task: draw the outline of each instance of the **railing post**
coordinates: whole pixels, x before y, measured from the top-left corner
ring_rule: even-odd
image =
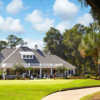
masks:
[[[40,68],[39,77],[42,78],[42,68]]]

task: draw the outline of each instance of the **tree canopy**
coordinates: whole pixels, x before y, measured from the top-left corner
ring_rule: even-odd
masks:
[[[94,19],[98,20],[100,24],[100,0],[77,0],[79,1],[86,6],[89,5],[91,6],[91,14],[93,15]]]
[[[7,47],[8,43],[5,41],[1,40],[0,43],[0,51]]]
[[[15,47],[19,45],[23,45],[26,44],[23,39],[15,35],[8,35],[7,39],[5,40],[1,40],[0,43],[0,52],[5,48],[10,47],[11,48]]]
[[[13,47],[17,47],[15,46],[20,45],[24,43],[23,39],[18,37],[15,35],[10,35],[7,37],[8,45],[9,46],[12,48]]]
[[[45,46],[45,50],[51,52],[51,54],[52,54],[56,55],[60,57],[77,67],[77,74],[79,75],[83,75],[87,73],[93,73],[97,74],[97,63],[94,63],[99,61],[96,61],[98,56],[99,56],[100,46],[99,47],[100,41],[100,28],[97,22],[94,22],[94,23],[87,27],[80,24],[78,24],[74,25],[71,29],[64,30],[66,31],[62,34],[61,35],[60,31],[54,28],[52,28],[47,32],[45,37],[44,38]],[[97,52],[98,54],[98,55],[96,54]]]

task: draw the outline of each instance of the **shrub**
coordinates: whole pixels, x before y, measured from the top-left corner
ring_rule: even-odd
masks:
[[[25,67],[24,66],[19,64],[20,65],[14,65],[14,70],[15,70],[17,74],[23,74],[21,73],[25,72]]]

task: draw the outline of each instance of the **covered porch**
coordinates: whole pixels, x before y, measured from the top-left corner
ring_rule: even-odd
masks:
[[[20,65],[22,64],[17,64],[17,67],[19,67],[19,72],[16,72],[16,69],[12,69],[14,68],[14,64],[13,67],[6,67],[8,66],[6,65],[10,66],[8,65],[12,66],[10,64],[5,64],[6,66],[3,66],[1,70],[2,70],[2,78],[5,79],[16,78],[20,76],[22,78],[36,79],[37,78],[51,78],[60,77],[64,77],[64,78],[68,76],[71,76],[75,74],[75,68],[72,68],[66,67],[62,64],[58,64],[52,65],[54,64],[37,64],[31,65],[33,64],[28,65],[30,64],[26,64]],[[23,67],[22,69],[20,68]]]

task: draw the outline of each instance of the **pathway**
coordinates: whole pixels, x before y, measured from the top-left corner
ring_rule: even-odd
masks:
[[[100,87],[96,87],[94,88],[87,88],[83,89],[71,90],[59,92],[52,94],[42,99],[43,100],[81,100],[79,99],[87,95],[100,91]]]

